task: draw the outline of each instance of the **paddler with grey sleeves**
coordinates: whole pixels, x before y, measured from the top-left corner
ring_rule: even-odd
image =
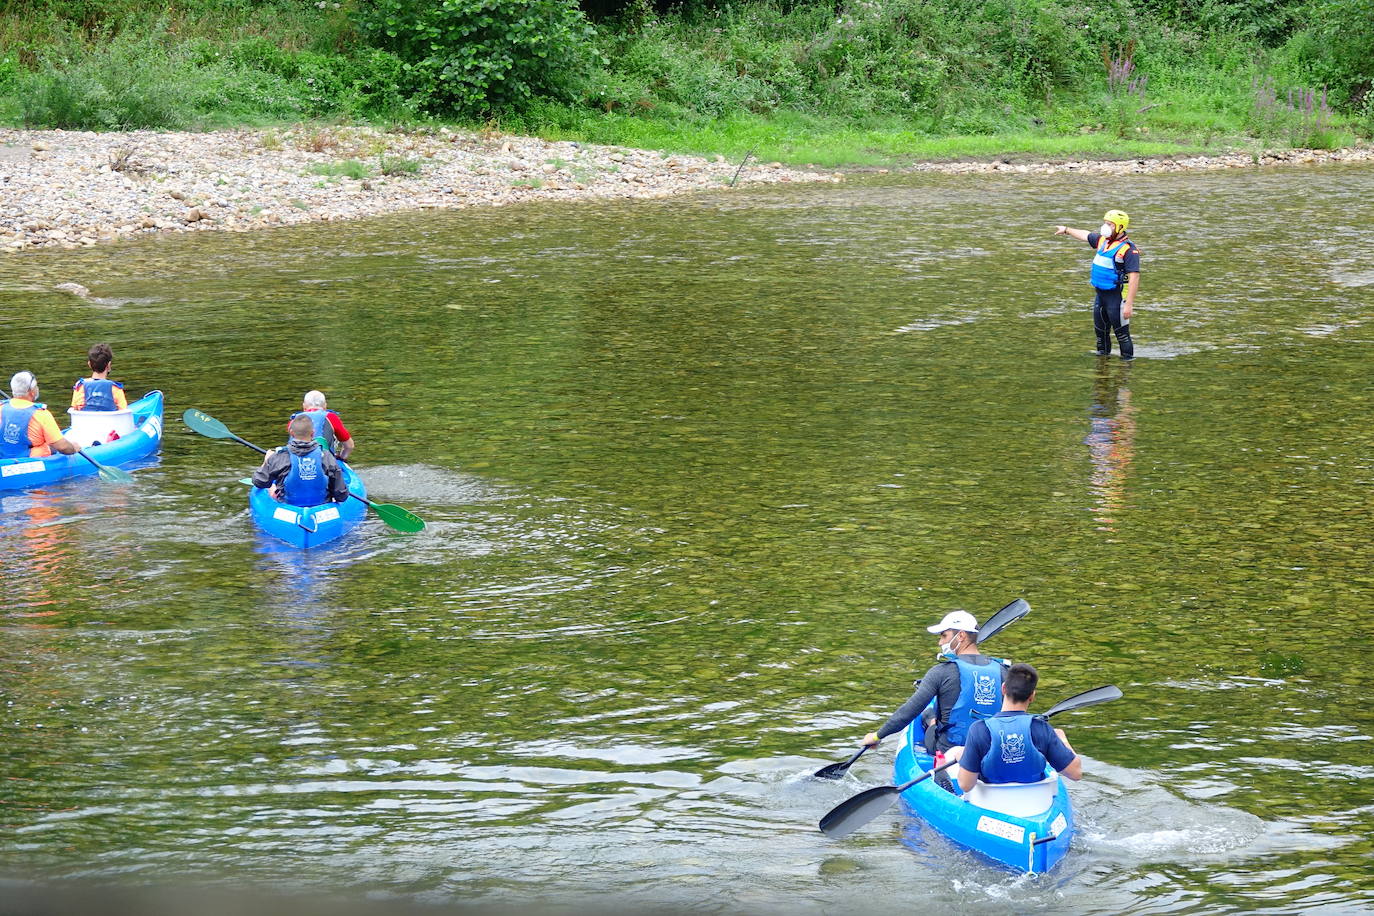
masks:
[[[977,650],[978,621],[971,613],[956,609],[926,630],[938,638],[937,661],[916,684],[916,691],[878,730],[865,736],[861,743],[872,747],[888,736],[902,731],[934,701],[934,717],[926,724],[924,742],[926,751],[933,755],[943,755],[944,760],[958,759],[970,727],[977,718],[990,718],[1001,710],[1004,660],[983,656]]]
[[[1123,359],[1133,359],[1134,351],[1130,330],[1130,321],[1139,284],[1140,259],[1139,250],[1125,234],[1130,220],[1125,212],[1114,209],[1106,212],[1103,223],[1097,233],[1060,225],[1056,227],[1055,235],[1068,235],[1093,247],[1095,251],[1091,268],[1090,280],[1095,292],[1093,316],[1098,356],[1106,356],[1111,354],[1111,334],[1115,332]]]

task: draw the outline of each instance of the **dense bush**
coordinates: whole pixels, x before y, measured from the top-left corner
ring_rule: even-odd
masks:
[[[476,115],[527,104],[533,97],[574,98],[583,87],[597,57],[592,42],[595,30],[571,0],[361,0],[354,16],[361,33],[374,45],[398,56],[405,64],[412,90],[421,104],[434,112]]]
[[[1313,0],[1306,27],[1292,37],[1278,54],[1277,69],[1292,84],[1329,87],[1336,102],[1353,111],[1362,111],[1374,119],[1374,0]]]

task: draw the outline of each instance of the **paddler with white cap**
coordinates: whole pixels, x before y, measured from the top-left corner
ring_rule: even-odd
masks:
[[[958,759],[970,727],[975,720],[994,716],[1001,710],[1004,661],[981,655],[977,646],[978,620],[967,610],[953,610],[926,630],[938,638],[937,662],[916,683],[916,692],[876,731],[862,738],[863,745],[873,746],[889,735],[902,731],[934,701],[934,716],[926,724],[924,744],[927,752],[937,757],[937,765],[945,760]],[[936,778],[943,786],[949,780]]]

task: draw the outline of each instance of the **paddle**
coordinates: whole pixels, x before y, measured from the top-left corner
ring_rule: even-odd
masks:
[[[185,411],[182,418],[184,423],[195,432],[209,438],[218,439],[232,439],[262,454],[267,454],[266,450],[234,434],[221,422],[200,410],[192,408]],[[426,523],[408,510],[396,505],[376,503],[351,492],[349,496],[363,502],[374,510],[384,523],[396,530],[409,533],[417,532],[424,529]]]
[[[79,449],[76,453],[80,455],[96,467],[100,478],[108,482],[124,484],[130,484],[134,482],[133,476],[121,469],[112,466],[102,465],[83,450]]]
[[[959,762],[950,761],[899,786],[881,786],[866,790],[837,805],[820,820],[819,827],[822,832],[835,839],[843,838],[858,829],[889,808],[900,794],[921,781]],[[1040,717],[1047,719],[1060,713],[1111,701],[1122,697],[1121,691],[1114,686],[1107,685],[1071,697],[1054,706]]]
[[[1024,599],[1018,598],[1004,607],[995,614],[980,628],[975,641],[979,644],[1011,623],[1028,614],[1031,609],[1029,604]],[[812,776],[821,779],[840,779],[870,746],[861,746],[847,761],[827,765],[817,770]]]
[[[108,482],[124,484],[130,484],[134,482],[133,476],[122,470],[114,467],[101,464],[83,450],[78,449],[76,453],[80,455],[96,467],[100,478]],[[4,399],[9,400],[11,396],[1,389],[0,394]]]

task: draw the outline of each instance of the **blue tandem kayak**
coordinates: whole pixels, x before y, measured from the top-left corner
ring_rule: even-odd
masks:
[[[163,393],[155,390],[129,405],[128,411],[133,415],[134,430],[114,441],[85,447],[84,452],[101,465],[118,466],[144,459],[156,453],[161,443],[163,431]],[[70,478],[95,475],[99,471],[92,463],[79,455],[55,454],[44,458],[14,458],[0,459],[0,490],[23,489],[57,482]],[[70,430],[64,430],[64,437],[70,438]]]
[[[954,794],[939,786],[934,779],[925,779],[900,794],[906,807],[947,838],[997,863],[1024,872],[1042,873],[1051,870],[1068,852],[1074,825],[1071,803],[1062,778],[1047,766],[1046,778],[1040,783],[990,786],[981,782],[966,796],[960,793],[953,767],[950,771],[955,790]],[[894,762],[895,783],[903,784],[936,766],[933,758],[924,752],[918,720],[903,732],[902,742]]]
[[[349,498],[341,503],[328,503],[311,507],[299,507],[275,500],[266,489],[251,488],[249,499],[253,521],[266,533],[298,548],[317,547],[338,539],[362,521],[367,511],[365,486],[356,473],[345,463],[340,462],[350,494],[356,494],[360,499]]]

